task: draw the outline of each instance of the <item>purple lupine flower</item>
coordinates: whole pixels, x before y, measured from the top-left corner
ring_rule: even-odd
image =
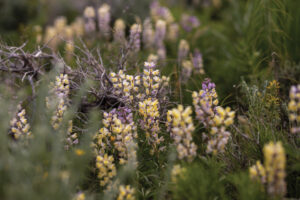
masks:
[[[153,10],[154,10],[160,7],[160,5],[158,1],[153,1],[150,5],[150,9]]]
[[[156,66],[157,65],[153,62],[144,62],[144,67],[147,69],[154,69]]]
[[[133,117],[132,110],[129,108],[125,106],[123,107],[119,107],[116,109],[117,108],[112,109],[109,113],[106,114],[111,117],[115,115],[123,124],[130,124],[134,123],[133,121]]]
[[[196,71],[196,73],[204,74],[205,73],[203,67],[203,60],[202,55],[198,49],[197,48],[194,52],[192,59],[193,64],[194,68]]]
[[[161,7],[158,1],[153,1],[150,5],[150,11],[153,18],[156,19],[162,18],[165,14],[166,10],[165,12],[166,9],[163,7]]]
[[[150,6],[150,12],[152,17],[155,21],[159,19],[163,19],[164,20],[168,23],[172,23],[174,20],[174,18],[170,11],[167,7],[163,7],[157,2],[159,1],[154,1]]]
[[[209,90],[215,89],[216,85],[215,87],[215,83],[211,82],[212,81],[208,78],[207,78],[203,81],[202,85],[202,89],[206,91],[211,91]]]
[[[208,79],[204,79],[206,80],[202,83],[202,89],[198,92],[194,92],[193,95],[193,102],[195,109],[196,115],[199,121],[203,123],[206,128],[207,128],[212,124],[212,120],[215,114],[218,103],[217,94],[215,90],[215,84]]]
[[[157,10],[158,17],[159,16],[163,18],[165,18],[168,12],[167,10],[169,10],[165,7],[159,7]]]
[[[156,28],[155,33],[155,43],[157,47],[162,46],[166,33],[166,22],[163,20],[158,20],[156,23],[155,30]]]
[[[192,16],[185,14],[183,14],[181,20],[181,25],[184,30],[188,32],[192,31],[193,29],[198,27],[200,26],[200,22],[196,16]]]
[[[90,33],[95,31],[96,30],[95,15],[95,11],[93,7],[86,7],[84,11],[84,15],[85,25],[84,23],[86,33]]]
[[[104,36],[106,39],[110,34],[110,25],[109,27],[111,17],[110,14],[110,6],[107,4],[103,4],[98,10],[98,22],[99,30],[102,36]]]
[[[140,37],[141,31],[141,26],[138,24],[134,24],[131,26],[130,33],[130,40],[129,42],[134,52],[138,52],[140,49],[141,43],[140,45],[141,41]]]
[[[291,133],[296,134],[296,133],[300,133],[300,83],[299,85],[291,87],[289,95],[290,99],[290,101],[288,105],[289,114],[289,118],[291,125]]]
[[[118,117],[121,121],[122,123],[126,123],[131,124],[129,123],[133,122],[133,115],[131,109],[127,107],[119,107],[117,112],[116,113]]]
[[[152,26],[152,24],[150,18],[146,18],[144,21],[143,26],[143,43],[146,49],[151,49],[154,45],[153,46],[154,42],[154,32]]]
[[[190,48],[189,45],[187,41],[182,39],[182,41],[181,39],[179,44],[178,51],[178,61],[181,62],[185,59],[186,59],[189,53]]]

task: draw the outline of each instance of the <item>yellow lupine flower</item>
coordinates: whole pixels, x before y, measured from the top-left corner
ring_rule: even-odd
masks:
[[[290,101],[288,105],[289,117],[290,122],[291,126],[291,133],[296,134],[296,133],[300,133],[300,95],[300,85],[296,85],[298,86],[293,86],[291,87],[289,97],[290,97]]]
[[[185,110],[182,105],[178,105],[178,107],[168,111],[167,113],[167,117],[168,121],[166,124],[176,145],[177,145],[177,150],[178,158],[181,159],[187,158],[188,161],[192,161],[196,153],[197,146],[192,142],[192,133],[194,130],[194,126],[192,121],[192,117],[190,115],[192,114],[191,109],[191,107],[187,107]]]
[[[135,198],[133,197],[134,191],[134,189],[130,187],[130,185],[125,186],[125,188],[122,184],[119,188],[119,194],[117,198],[117,200],[134,200]]]
[[[279,196],[283,197],[284,196],[286,192],[285,173],[285,165],[286,163],[285,152],[282,146],[281,142],[273,143],[275,142],[271,142],[267,144],[266,144],[263,149],[264,157],[265,162],[263,167],[259,161],[257,161],[256,165],[252,166],[249,170],[251,178],[260,180],[261,182],[262,183],[266,185],[267,191],[270,195],[275,196]]]
[[[10,129],[10,133],[15,139],[26,138],[28,139],[31,134],[30,130],[29,132],[30,126],[27,120],[25,115],[26,113],[25,109],[22,109],[20,105],[18,105],[18,111],[14,118],[10,121],[11,128]]]

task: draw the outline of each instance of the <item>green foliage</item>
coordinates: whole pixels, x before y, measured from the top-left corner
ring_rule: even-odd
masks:
[[[182,174],[178,180],[177,184],[173,188],[174,198],[177,199],[227,199],[225,193],[225,177],[222,173],[222,165],[212,159],[209,159],[186,167],[186,171]]]
[[[236,195],[238,195],[232,198],[237,199],[246,200],[249,199],[265,199],[267,198],[265,194],[263,192],[263,186],[260,184],[251,180],[250,179],[248,173],[236,173],[233,175],[229,176],[229,182],[231,182],[236,190],[237,191]]]

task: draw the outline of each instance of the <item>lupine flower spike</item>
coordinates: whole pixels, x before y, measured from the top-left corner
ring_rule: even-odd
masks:
[[[67,19],[63,16],[56,18],[54,22],[54,26],[57,32],[57,34],[61,35],[59,36],[64,36],[64,33],[63,33],[65,26],[66,28],[67,23]]]
[[[113,94],[119,98],[119,99],[125,103],[133,106],[134,103],[137,97],[137,95],[139,91],[140,81],[140,76],[138,76],[128,75],[123,72],[123,70],[120,70],[117,74],[113,72],[110,73],[110,77],[113,84],[113,91],[112,89]]]
[[[148,18],[147,17],[144,21],[143,26],[143,43],[146,49],[150,49],[153,48],[154,44],[154,31],[152,27],[151,20]]]
[[[10,133],[13,137],[13,138],[17,140],[23,138],[28,138],[31,136],[30,127],[30,126],[25,115],[26,115],[26,112],[24,108],[23,110],[19,104],[18,108],[18,112],[16,116],[10,121],[11,128],[10,129]]]
[[[129,146],[134,144],[134,140],[137,136],[136,127],[133,121],[133,116],[130,108],[123,107],[119,107],[121,108],[111,110],[109,113],[105,112],[103,116],[103,123],[104,127],[100,129],[98,134],[95,135],[96,141],[96,154],[100,153],[101,154],[105,154],[105,152],[109,152],[114,153],[115,151],[118,155],[118,160],[120,164],[123,164],[133,157],[135,157],[135,151],[129,151],[133,149]]]
[[[57,75],[55,84],[51,83],[50,86],[51,88],[49,97],[46,97],[46,104],[49,109],[53,109],[55,110],[51,120],[51,123],[54,129],[58,129],[63,119],[63,115],[67,108],[68,101],[69,101],[68,97],[69,91],[69,82],[68,75],[66,74],[60,74],[60,76],[58,76]]]
[[[209,135],[204,135],[204,138],[209,138],[207,148],[207,153],[211,153],[215,154],[219,152],[224,152],[225,147],[230,137],[230,132],[226,130],[229,126],[233,124],[235,115],[235,111],[231,111],[230,107],[226,107],[225,110],[223,107],[219,106],[216,108],[216,112],[215,115],[213,119],[213,124]]]
[[[174,18],[172,14],[168,8],[166,7],[161,7],[158,1],[153,1],[153,2],[150,6],[150,12],[151,16],[155,22],[156,21],[160,19],[166,20],[165,21],[168,23],[172,23],[174,20]]]
[[[136,199],[134,197],[134,189],[129,185],[123,186],[125,185],[121,185],[119,188],[119,194],[117,198],[117,200],[132,200]]]
[[[196,155],[196,153],[197,147],[193,141],[192,136],[192,132],[193,132],[195,128],[194,129],[193,121],[191,116],[192,112],[192,108],[188,106],[185,110],[182,105],[177,106],[179,107],[168,111],[167,114],[167,124],[166,124],[171,135],[172,140],[173,139],[176,146],[178,157],[180,159],[187,159],[190,163]]]
[[[285,165],[286,163],[285,152],[280,141],[276,143],[271,142],[265,146],[263,150],[265,159],[265,168],[267,176],[267,190],[269,194],[277,196],[277,195],[282,196],[284,196],[286,192],[285,175]]]
[[[196,16],[192,16],[184,14],[183,13],[181,20],[181,25],[185,31],[189,32],[196,28],[200,25],[200,23],[197,17]]]
[[[139,112],[142,118],[141,121],[141,125],[142,129],[144,129],[146,133],[146,138],[149,144],[151,144],[153,148],[152,149],[150,153],[153,153],[158,150],[158,145],[164,140],[163,136],[159,137],[160,130],[159,123],[159,116],[160,118],[159,109],[159,101],[156,99],[151,97],[141,102],[139,102]]]
[[[257,160],[256,164],[249,168],[250,177],[251,179],[259,181],[264,184],[266,183],[266,172],[264,167],[259,160],[258,162]]]
[[[254,180],[256,180],[262,183],[265,187],[268,194],[272,196],[279,197],[284,197],[286,192],[285,173],[285,167],[286,163],[285,152],[282,146],[281,142],[275,143],[271,142],[265,145],[263,150],[264,156],[264,167],[258,160],[255,166],[249,167],[250,177]]]
[[[78,135],[77,133],[73,131],[73,121],[71,120],[69,120],[68,125],[67,135],[65,147],[66,150],[70,149],[72,146],[78,144],[79,140],[78,139]]]
[[[151,62],[145,62],[144,67],[142,81],[143,81],[143,85],[145,89],[146,97],[156,97],[158,93],[159,88],[161,83],[160,73],[159,70],[155,69],[156,66],[155,63]]]
[[[205,74],[205,72],[203,66],[203,60],[202,55],[199,50],[196,49],[194,52],[192,59],[193,64],[196,74]]]
[[[89,6],[90,7],[86,7],[84,11],[85,27],[86,34],[87,33],[91,33],[96,31],[96,29],[95,16],[96,16],[94,8]]]
[[[291,87],[289,97],[290,95],[290,101],[288,105],[289,114],[289,118],[291,125],[291,133],[295,134],[299,134],[300,132],[300,85],[296,85],[298,86],[293,86]]]
[[[73,36],[74,35],[73,30],[71,26],[66,26],[65,29],[65,36],[66,42],[65,46],[66,54],[66,58],[69,62],[71,60],[73,52],[74,52],[74,47],[75,49],[74,45]]]
[[[219,152],[224,152],[225,147],[230,137],[230,132],[226,130],[229,126],[233,124],[235,115],[235,112],[228,107],[224,109],[224,108],[218,105],[218,98],[215,88],[215,84],[208,79],[206,79],[202,84],[202,90],[198,92],[193,92],[193,102],[195,109],[197,119],[202,123],[206,129],[210,130],[210,134],[203,134],[203,138],[208,141],[207,149],[207,153],[211,153],[216,154]]]
[[[77,17],[73,23],[72,22],[71,26],[76,37],[82,37],[84,34],[84,22],[83,18],[79,17]]]
[[[131,48],[133,52],[138,52],[140,50],[141,44],[141,39],[140,37],[142,29],[141,30],[141,25],[137,24],[133,24],[130,29],[130,32],[129,45],[131,45]]]
[[[206,128],[208,128],[213,124],[212,120],[214,116],[215,111],[218,104],[218,96],[215,89],[215,84],[208,79],[206,79],[202,84],[202,89],[198,92],[193,92],[192,96],[193,98],[193,106],[194,104],[197,119],[202,123],[203,123]]]
[[[103,38],[108,38],[108,37],[110,34],[110,6],[107,4],[103,4],[98,10],[98,21],[99,29],[101,36],[105,37]]]
[[[179,63],[180,63],[187,58],[187,57],[189,53],[190,48],[188,43],[187,41],[182,39],[182,41],[181,39],[179,44],[178,51],[178,59]]]
[[[48,46],[55,50],[57,47],[58,42],[57,33],[56,29],[52,26],[47,26],[49,27],[46,27],[44,39],[44,43],[47,44],[48,44]]]
[[[171,173],[171,179],[172,183],[176,184],[178,180],[178,178],[182,177],[186,170],[187,169],[182,167],[178,164],[176,165],[174,165],[172,170]]]
[[[156,64],[157,64],[158,60],[158,56],[154,54],[150,54],[147,59],[147,62],[152,62]]]
[[[98,155],[96,159],[96,167],[98,170],[98,177],[100,180],[100,186],[104,187],[105,186],[111,183],[112,178],[116,175],[116,169],[113,156],[109,156],[106,154],[102,155]]]
[[[158,47],[162,45],[163,45],[163,43],[166,33],[166,22],[162,20],[158,20],[156,23],[155,30],[155,43],[157,46]]]
[[[123,43],[125,40],[125,29],[126,27],[124,21],[122,19],[118,19],[115,21],[114,28],[114,41],[121,43]]]

